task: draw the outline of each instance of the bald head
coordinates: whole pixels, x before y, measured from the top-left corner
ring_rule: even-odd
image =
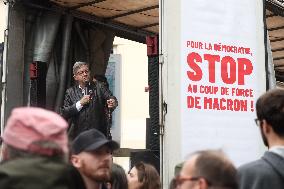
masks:
[[[237,183],[237,173],[236,169],[229,159],[225,155],[222,151],[212,150],[207,150],[205,151],[200,151],[193,153],[190,157],[185,163],[181,171],[180,176],[182,178],[188,178],[187,181],[182,183],[180,188],[183,189],[188,188],[186,189],[193,188],[197,185],[204,189],[211,187],[218,189],[237,189],[238,184]]]

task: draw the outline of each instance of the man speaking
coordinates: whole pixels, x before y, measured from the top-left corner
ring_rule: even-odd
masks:
[[[112,111],[116,108],[117,104],[117,100],[106,87],[98,82],[94,82],[90,80],[90,73],[88,64],[84,62],[76,62],[73,66],[73,75],[76,85],[70,88],[66,91],[63,107],[61,109],[61,113],[64,118],[69,120],[69,138],[73,139],[82,132],[93,128],[97,129],[107,136],[109,135],[108,130],[109,126],[107,122],[106,113],[105,109],[107,108]]]

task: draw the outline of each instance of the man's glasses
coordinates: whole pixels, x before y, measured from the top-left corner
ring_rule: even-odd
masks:
[[[89,70],[84,70],[76,73],[78,74],[76,75],[83,75],[85,72],[85,74],[89,74]]]
[[[261,126],[262,122],[263,121],[261,121],[257,118],[254,119],[255,123],[258,127]]]
[[[197,177],[185,176],[177,175],[179,176],[177,176],[173,179],[173,183],[175,187],[182,185],[185,181],[197,181],[201,179],[204,179],[208,186],[212,186],[212,183],[207,180],[206,178],[198,176]]]
[[[184,177],[179,175],[175,177],[174,180],[174,185],[177,186],[181,185],[186,181],[196,181],[200,179],[202,177]]]

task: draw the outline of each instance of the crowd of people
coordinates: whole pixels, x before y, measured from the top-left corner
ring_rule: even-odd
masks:
[[[128,175],[122,167],[113,162],[113,151],[119,148],[119,144],[116,142],[107,138],[103,133],[96,129],[91,129],[81,132],[69,145],[67,133],[68,123],[59,115],[51,111],[40,108],[32,107],[21,107],[13,110],[5,128],[2,139],[2,161],[0,167],[0,189],[31,189],[35,188],[48,189],[128,189],[157,189],[161,188],[159,175],[155,168],[149,164],[141,162],[135,164]]]
[[[15,108],[8,119],[1,140],[0,189],[118,189],[158,189],[162,188],[159,174],[153,165],[143,162],[137,162],[127,173],[121,166],[113,162],[113,152],[119,148],[119,143],[108,137],[105,118],[102,114],[106,108],[113,110],[117,105],[117,101],[107,88],[98,82],[90,82],[88,66],[85,62],[76,62],[73,68],[74,78],[78,85],[67,90],[61,115],[45,109],[33,107],[23,107]],[[273,89],[260,96],[256,104],[257,119],[255,121],[259,128],[264,144],[268,147],[268,151],[258,160],[241,166],[237,169],[226,155],[220,150],[202,150],[190,154],[186,160],[177,166],[176,172],[169,185],[170,189],[284,189],[284,89]],[[67,120],[71,123],[71,130]]]

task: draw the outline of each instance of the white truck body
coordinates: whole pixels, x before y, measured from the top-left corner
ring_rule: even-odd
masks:
[[[267,63],[266,44],[266,33],[264,19],[264,6],[262,0],[218,1],[192,0],[182,0],[176,1],[166,0],[160,3],[160,27],[160,31],[161,81],[161,105],[164,101],[167,105],[167,112],[161,107],[161,121],[163,128],[162,159],[164,188],[168,187],[168,183],[173,176],[175,165],[184,160],[188,154],[197,150],[212,149],[222,149],[233,161],[236,166],[259,158],[265,149],[260,136],[259,131],[254,122],[255,115],[255,103],[257,99],[266,89],[266,67]]]

